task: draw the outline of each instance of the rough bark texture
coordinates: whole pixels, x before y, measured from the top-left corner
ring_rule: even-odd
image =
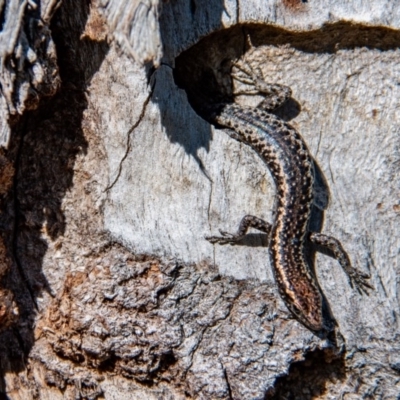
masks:
[[[55,74],[49,85],[60,90],[50,99],[38,93],[37,109],[26,111],[13,123],[9,147],[0,154],[1,233],[0,254],[0,390],[12,399],[231,399],[397,399],[400,392],[399,322],[399,225],[400,112],[397,100],[400,96],[400,6],[388,1],[352,2],[252,1],[164,2],[161,14],[156,2],[99,1],[93,4],[64,0],[52,19],[47,39],[54,42],[57,54],[44,55],[42,63],[56,60],[62,83]],[[306,141],[318,167],[317,199],[326,206],[325,215],[315,214],[310,226],[340,239],[355,266],[370,274],[374,289],[368,297],[353,291],[335,259],[316,252],[314,264],[317,277],[338,327],[331,341],[313,334],[291,317],[275,289],[264,235],[254,234],[237,246],[212,246],[203,237],[220,229],[234,231],[242,215],[253,214],[271,220],[275,191],[269,172],[253,151],[201,120],[188,103],[184,89],[202,84],[201,77],[210,72],[222,80],[229,74],[230,63],[241,56],[267,80],[291,86],[294,98],[277,113],[297,128]],[[242,98],[244,105],[258,99]],[[26,63],[21,76],[31,68]]]
[[[49,28],[49,22],[57,6],[57,0],[32,1],[20,0],[2,0],[0,4],[1,20],[0,45],[0,83],[1,87],[0,108],[0,146],[7,147],[10,139],[10,129],[15,123],[25,110],[35,109],[41,97],[54,95],[59,86],[59,77],[54,45]]]

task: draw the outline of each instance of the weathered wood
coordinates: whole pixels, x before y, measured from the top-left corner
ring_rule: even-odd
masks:
[[[156,2],[134,3],[111,1],[88,5],[65,0],[53,20],[55,45],[63,84],[57,94],[26,115],[25,123],[15,127],[7,158],[15,160],[16,177],[13,196],[4,198],[2,226],[15,222],[13,243],[6,241],[12,262],[5,286],[15,298],[20,318],[0,336],[2,387],[12,399],[51,398],[185,399],[340,398],[397,398],[399,391],[398,323],[399,205],[398,193],[400,116],[397,101],[400,95],[399,75],[400,5],[386,1],[354,2],[242,1],[237,8],[232,2],[165,2],[158,18]],[[370,275],[374,289],[367,298],[351,289],[336,260],[317,252],[314,263],[317,277],[338,326],[334,342],[318,337],[291,318],[276,290],[270,269],[265,236],[256,234],[238,246],[212,246],[203,237],[220,229],[232,231],[247,212],[271,220],[275,191],[269,172],[251,149],[236,142],[198,117],[189,104],[183,86],[201,84],[198,80],[206,69],[223,78],[229,71],[229,62],[242,56],[269,81],[291,86],[294,98],[278,112],[302,134],[318,166],[318,200],[327,210],[313,219],[312,228],[339,238],[356,266]],[[253,100],[243,97],[241,101],[247,105]]]
[[[118,0],[98,0],[97,4],[99,8],[107,22],[109,36],[122,47],[124,52],[140,64],[144,64],[150,62],[158,67],[162,54],[162,46],[159,25],[159,0],[135,0],[128,2],[122,2]]]
[[[57,6],[57,0],[45,0],[39,3],[23,0],[3,0],[0,4],[0,10],[3,16],[2,27],[0,34],[0,80],[2,97],[0,95],[0,147],[8,147],[10,136],[10,126],[26,110],[35,109],[41,97],[53,95],[59,86],[58,70],[54,44],[50,32],[48,24]]]

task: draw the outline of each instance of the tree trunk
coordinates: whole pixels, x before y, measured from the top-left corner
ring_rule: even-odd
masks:
[[[400,95],[400,4],[385,0],[367,2],[279,0],[227,2],[190,0],[169,2],[104,0],[89,3],[63,0],[58,9],[55,1],[1,1],[3,20],[0,53],[2,69],[0,183],[1,208],[0,325],[0,390],[11,399],[290,399],[397,399],[400,393],[399,318],[399,249]],[[293,317],[278,293],[271,268],[266,234],[251,233],[237,245],[211,245],[205,238],[221,229],[234,233],[243,215],[252,214],[272,222],[276,190],[268,168],[250,147],[236,141],[201,118],[189,104],[187,93],[211,82],[203,77],[213,77],[220,86],[229,79],[232,63],[241,59],[267,81],[292,87],[292,98],[275,113],[301,133],[316,163],[315,203],[326,210],[313,212],[309,228],[338,238],[348,253],[354,267],[369,275],[372,288],[367,296],[356,292],[332,254],[311,251],[310,259],[336,329],[329,336],[314,333]],[[261,99],[244,96],[237,100],[245,105],[257,105]]]

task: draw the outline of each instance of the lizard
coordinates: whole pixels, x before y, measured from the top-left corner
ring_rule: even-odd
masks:
[[[210,80],[209,88],[188,96],[198,114],[215,126],[222,129],[232,138],[251,147],[261,158],[270,171],[276,187],[276,201],[273,221],[271,224],[255,216],[249,215],[244,216],[236,233],[232,234],[220,230],[221,236],[209,236],[205,238],[212,244],[232,244],[242,239],[250,228],[254,228],[267,234],[269,239],[268,250],[275,279],[280,295],[289,310],[295,318],[312,331],[321,331],[330,330],[324,319],[322,291],[304,255],[305,247],[312,244],[328,248],[333,254],[347,275],[351,286],[356,288],[361,293],[367,293],[372,287],[368,282],[370,276],[353,268],[348,255],[337,238],[308,230],[312,207],[315,202],[314,195],[314,165],[312,157],[303,138],[294,128],[271,112],[285,103],[291,96],[291,89],[285,85],[267,83],[255,73],[249,64],[238,61],[232,64],[238,72],[231,71],[231,80],[237,80],[249,88],[241,92],[226,94],[228,90],[217,92],[218,81],[209,74],[204,77]],[[259,94],[264,96],[264,100],[256,107],[245,107],[235,103],[235,96],[239,94]]]

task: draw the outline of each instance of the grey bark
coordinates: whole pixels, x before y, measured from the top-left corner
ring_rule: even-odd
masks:
[[[53,95],[59,86],[58,71],[55,50],[48,25],[57,7],[58,0],[47,0],[39,2],[20,0],[1,0],[0,5],[2,16],[2,27],[0,35],[0,81],[1,85],[0,122],[0,146],[7,147],[10,139],[10,128],[18,117],[26,110],[36,108],[41,97]]]
[[[41,53],[39,65],[52,61],[62,80],[55,74],[49,85],[60,90],[49,100],[40,90],[35,110],[20,109],[21,116],[12,125],[8,149],[2,152],[1,247],[2,262],[0,358],[1,389],[9,398],[204,399],[337,399],[397,399],[400,394],[398,344],[399,196],[399,80],[400,6],[390,1],[305,3],[301,1],[183,2],[140,2],[100,1],[91,4],[64,0],[55,15],[47,19],[49,39],[58,53]],[[327,210],[313,216],[312,228],[339,238],[356,267],[370,274],[374,290],[366,297],[353,290],[334,258],[317,252],[313,265],[337,326],[334,341],[319,337],[292,318],[275,288],[264,235],[254,234],[237,246],[212,246],[203,238],[221,228],[233,232],[244,214],[253,214],[271,221],[275,189],[268,170],[251,149],[236,142],[201,119],[190,106],[182,86],[197,85],[204,71],[210,71],[223,82],[230,62],[242,57],[268,81],[291,86],[293,97],[278,113],[301,133],[319,167],[316,198]],[[29,63],[19,74],[30,86]],[[10,101],[3,92],[6,116],[12,116]],[[242,97],[243,105],[260,100]],[[22,105],[26,98],[10,96]],[[17,43],[7,51],[16,52]]]

